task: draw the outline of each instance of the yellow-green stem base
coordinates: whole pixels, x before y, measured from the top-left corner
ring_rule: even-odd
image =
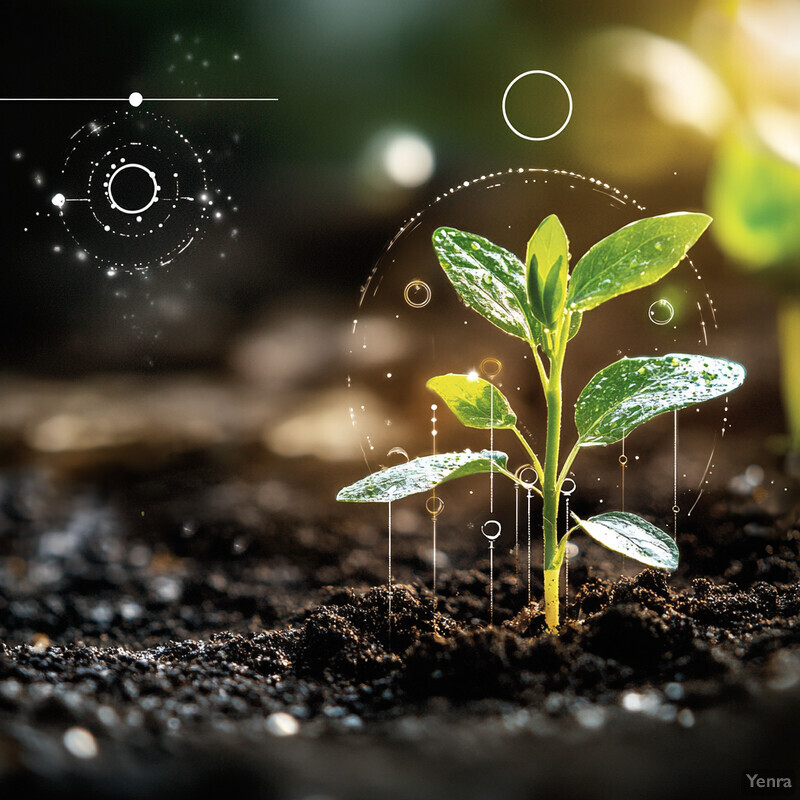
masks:
[[[559,625],[559,585],[560,569],[544,569],[544,576],[545,618],[548,630],[552,632],[557,632]]]

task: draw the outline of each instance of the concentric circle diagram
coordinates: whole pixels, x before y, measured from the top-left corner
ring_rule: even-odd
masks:
[[[119,113],[108,122],[90,122],[74,134],[59,180],[58,191],[51,199],[68,231],[78,246],[101,266],[140,269],[168,264],[202,237],[213,203],[201,157],[186,138],[171,122],[148,112],[132,110]]]

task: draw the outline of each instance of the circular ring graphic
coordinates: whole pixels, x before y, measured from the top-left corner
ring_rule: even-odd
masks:
[[[106,188],[107,195],[112,208],[118,210],[123,213],[133,215],[140,214],[149,209],[158,199],[158,193],[160,189],[156,179],[155,173],[143,165],[135,163],[122,164],[113,171],[108,180]],[[128,169],[137,169],[143,171],[152,183],[152,194],[148,202],[139,208],[135,209],[130,209],[125,207],[114,197],[113,190],[113,184],[115,180],[121,173]]]
[[[651,322],[657,325],[661,326],[669,324],[674,317],[675,311],[671,303],[667,300],[662,298],[651,304],[648,310],[648,316]]]
[[[572,478],[566,477],[562,484],[561,493],[566,496],[570,496],[574,493],[576,489],[576,483]],[[564,488],[567,484],[568,481],[572,486],[568,489]]]
[[[543,141],[551,139],[559,135],[567,126],[571,118],[573,110],[573,100],[569,89],[564,81],[558,76],[548,71],[542,70],[530,70],[519,75],[512,80],[507,86],[503,95],[502,104],[502,111],[504,119],[511,131],[519,137],[531,141]],[[550,77],[557,81],[563,88],[567,95],[569,106],[568,112],[565,120],[559,129],[546,136],[537,137],[524,134],[517,129],[510,121],[507,113],[506,106],[507,98],[512,87],[522,78],[536,74],[544,75]]]
[[[72,136],[60,177],[58,191],[50,198],[62,222],[77,246],[103,268],[140,270],[168,264],[204,237],[216,196],[209,188],[202,157],[173,123],[161,117],[134,108],[117,114],[105,121],[92,121],[83,126]]]
[[[427,283],[418,279],[414,279],[407,284],[404,290],[404,297],[407,304],[414,308],[422,308],[428,305],[432,296],[431,290]]]
[[[502,363],[499,359],[492,357],[487,357],[482,360],[479,367],[480,370],[487,378],[491,379],[497,376],[502,370]]]
[[[427,498],[425,505],[427,511],[434,518],[440,515],[444,507],[444,501],[439,497],[431,496]]]
[[[481,525],[481,531],[484,536],[487,540],[492,541],[496,540],[501,534],[502,527],[499,521],[491,519]],[[487,527],[494,524],[497,528],[496,533],[492,534],[487,531]]]
[[[534,487],[538,481],[538,474],[532,464],[522,464],[515,472],[515,476],[521,481],[525,488],[530,489]],[[533,474],[532,480],[528,481],[526,480],[525,475],[530,470]]]

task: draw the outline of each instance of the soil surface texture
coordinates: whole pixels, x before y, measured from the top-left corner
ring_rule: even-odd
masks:
[[[540,569],[531,571],[532,607],[527,607],[526,551],[496,550],[493,625],[489,625],[489,565],[485,548],[466,544],[457,526],[441,530],[437,592],[433,596],[429,542],[401,527],[395,535],[395,585],[387,587],[386,532],[372,517],[338,507],[269,468],[193,454],[157,470],[54,473],[39,469],[10,470],[0,486],[0,780],[4,796],[193,797],[213,789],[250,797],[587,797],[738,796],[746,770],[795,769],[800,729],[800,533],[790,491],[777,504],[747,487],[705,498],[707,512],[678,537],[683,562],[675,576],[637,569],[584,540],[571,560],[564,622],[557,636],[546,631],[536,601],[542,594]]]

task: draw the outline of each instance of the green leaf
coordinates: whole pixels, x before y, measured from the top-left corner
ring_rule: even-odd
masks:
[[[679,212],[634,221],[592,246],[577,263],[571,275],[566,306],[571,310],[589,310],[614,297],[649,285],[659,280],[677,265],[711,222],[711,217],[700,213]]]
[[[476,453],[468,450],[461,452],[454,452],[420,457],[407,462],[378,471],[341,490],[336,497],[339,502],[393,502],[416,493],[425,492],[442,483],[458,478],[505,468],[507,463],[507,456],[504,452],[484,450]]]
[[[433,235],[433,243],[439,261],[447,276],[465,303],[503,331],[527,341],[531,333],[530,319],[527,310],[527,296],[524,265],[516,256],[481,236],[451,228],[444,227],[436,230]]]
[[[660,414],[724,395],[741,385],[745,377],[745,369],[736,362],[697,355],[670,354],[662,357],[623,358],[598,372],[581,392],[576,405],[575,420],[581,446],[606,445],[620,440],[638,426]]]
[[[479,377],[459,374],[447,374],[431,378],[425,386],[438,394],[461,423],[467,427],[485,429],[492,427],[498,429],[515,427],[517,418],[505,396],[489,382]]]
[[[613,511],[594,516],[587,520],[578,519],[578,523],[583,530],[604,547],[632,558],[648,566],[669,570],[677,569],[679,556],[677,545],[670,535],[637,515],[625,512]]]
[[[563,311],[566,295],[568,268],[568,242],[566,234],[557,216],[553,214],[544,219],[528,242],[526,256],[527,288],[531,312],[537,321],[546,327],[551,329],[555,327]]]
[[[579,331],[582,322],[583,314],[582,312],[572,312],[570,319],[570,323],[568,336],[568,340],[572,339]]]

